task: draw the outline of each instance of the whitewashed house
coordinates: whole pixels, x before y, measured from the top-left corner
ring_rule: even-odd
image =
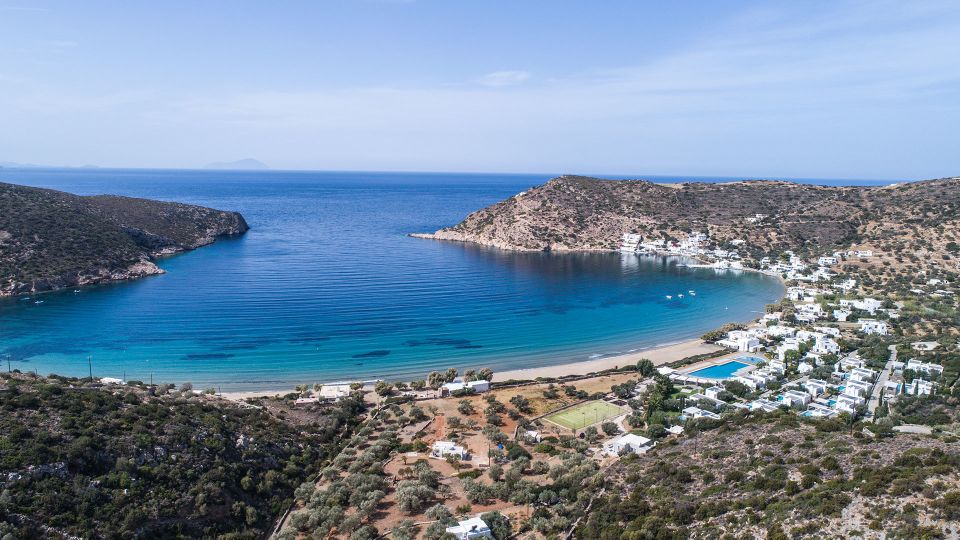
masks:
[[[805,406],[811,402],[812,398],[809,393],[793,390],[782,393],[782,403],[789,406],[796,406],[801,407]]]
[[[868,368],[858,367],[850,370],[850,379],[856,381],[862,381],[871,383],[876,380],[878,374],[875,370]]]
[[[910,359],[905,366],[905,369],[911,370],[915,372],[921,372],[930,375],[938,376],[942,374],[944,368],[940,364],[928,363],[915,359]]]
[[[713,386],[706,389],[704,393],[705,396],[712,399],[719,400],[719,395],[726,390],[721,386]]]
[[[885,322],[872,319],[859,319],[859,328],[862,333],[870,335],[887,335],[889,331],[888,326]]]
[[[446,528],[446,533],[452,535],[458,540],[471,540],[481,538],[494,538],[492,532],[487,524],[478,516],[462,521],[459,521],[457,525]]]
[[[622,435],[618,436],[604,444],[603,451],[606,455],[613,456],[618,456],[626,452],[638,454],[643,454],[650,450],[656,443],[647,438],[629,433]]]
[[[825,381],[817,379],[808,379],[804,384],[805,388],[811,396],[815,397],[824,393],[827,389],[828,385]]]
[[[445,458],[450,455],[453,455],[461,459],[465,459],[468,455],[466,449],[450,441],[435,441],[431,450],[431,456],[435,458]]]
[[[719,345],[733,349],[742,352],[756,352],[760,347],[760,342],[752,332],[744,330],[735,330],[727,333],[726,338],[717,342]]]
[[[704,410],[697,407],[688,407],[682,410],[682,419],[686,420],[702,418],[716,419],[720,419],[719,415],[710,411]]]
[[[920,378],[915,378],[911,383],[904,386],[904,393],[912,395],[931,395],[934,393],[935,385],[934,383]]]
[[[853,313],[849,310],[841,309],[834,309],[832,313],[834,318],[839,322],[846,322],[848,317]]]

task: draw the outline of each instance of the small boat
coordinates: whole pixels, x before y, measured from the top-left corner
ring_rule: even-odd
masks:
[[[34,302],[36,304],[40,304],[44,303],[44,300],[38,300]]]
[[[72,291],[74,292],[72,293],[77,294],[81,292],[79,289],[76,289]]]
[[[671,300],[673,298],[672,295],[666,295],[666,298],[667,300]]]
[[[19,300],[24,301],[29,301],[32,299],[29,297],[23,297]]]
[[[681,294],[678,294],[678,298],[684,298],[684,296],[681,292]]]
[[[689,290],[688,292],[691,296],[695,296],[696,294],[696,292],[692,290]]]

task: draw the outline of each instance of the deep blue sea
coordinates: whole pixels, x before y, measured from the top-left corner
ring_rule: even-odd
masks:
[[[734,274],[678,267],[680,260],[617,254],[512,253],[466,245],[408,238],[406,233],[432,231],[458,222],[470,212],[550,179],[550,175],[487,175],[435,173],[257,172],[91,169],[0,169],[0,181],[52,188],[80,194],[108,193],[191,203],[242,212],[252,228],[246,235],[158,262],[168,273],[135,281],[42,295],[43,304],[15,299],[0,301],[0,360],[8,356],[16,370],[86,376],[90,357],[95,376],[192,384],[229,390],[290,388],[296,384],[353,379],[408,378],[446,367],[488,367],[499,370],[567,363],[693,338],[728,321],[749,319],[783,293],[778,281],[752,273]]]

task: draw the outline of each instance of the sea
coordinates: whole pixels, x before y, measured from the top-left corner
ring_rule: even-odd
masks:
[[[625,353],[694,338],[727,322],[751,320],[784,293],[780,281],[757,273],[685,268],[683,259],[615,253],[515,253],[471,245],[410,238],[408,232],[428,232],[460,222],[467,214],[546,181],[554,175],[101,169],[24,169],[0,169],[0,181],[56,189],[84,195],[105,193],[189,203],[242,212],[251,227],[248,234],[158,261],[166,274],[138,280],[0,300],[0,361],[22,371],[194,385],[221,391],[288,390],[298,384],[381,379],[392,381],[425,377],[432,370],[490,367],[494,371],[570,363]],[[646,177],[666,183],[692,178]],[[846,181],[815,180],[809,182],[837,185]],[[700,181],[720,181],[724,178],[693,178]]]

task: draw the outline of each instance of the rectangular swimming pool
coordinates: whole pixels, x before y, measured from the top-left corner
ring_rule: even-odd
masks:
[[[746,363],[738,361],[730,361],[725,363],[711,366],[687,374],[691,376],[713,379],[727,379],[732,377],[735,372],[750,365]]]

